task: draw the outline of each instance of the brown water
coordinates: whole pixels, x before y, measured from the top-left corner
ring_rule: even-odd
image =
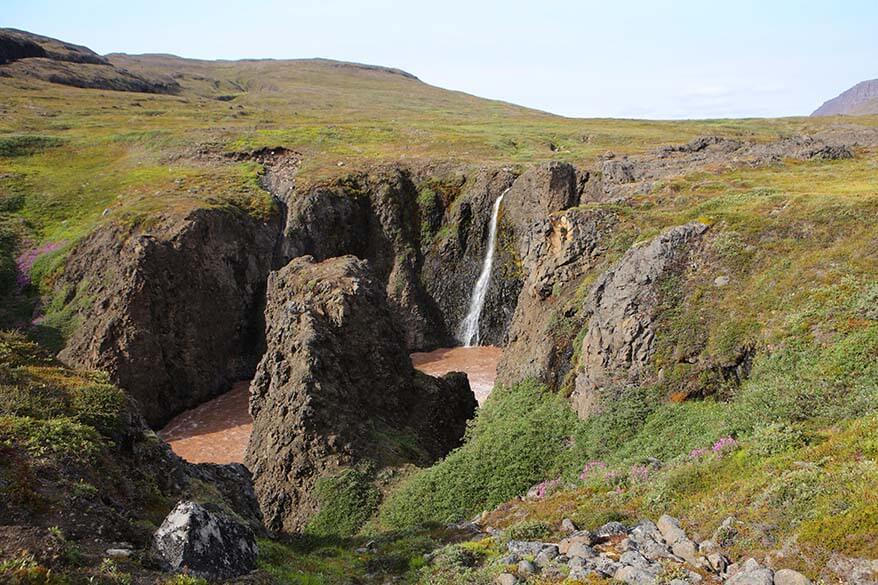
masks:
[[[159,436],[169,443],[174,452],[182,458],[194,463],[243,463],[244,454],[252,428],[252,420],[248,412],[249,390],[249,381],[242,381],[233,385],[231,390],[213,399],[175,417],[159,432]]]
[[[169,443],[174,452],[182,458],[194,463],[242,463],[252,427],[252,421],[248,411],[249,381],[235,383],[230,391],[175,417],[159,432],[159,436]],[[413,365],[423,372],[437,376],[452,371],[467,372],[474,394],[481,405],[492,389],[496,375],[496,369],[502,350],[492,346],[479,347],[442,348],[431,352],[415,353],[411,355]]]
[[[430,375],[439,376],[451,371],[461,371],[467,373],[471,387],[480,405],[484,402],[493,387],[496,376],[496,369],[502,352],[500,348],[492,346],[443,348],[428,352],[411,354],[412,362],[416,368]]]

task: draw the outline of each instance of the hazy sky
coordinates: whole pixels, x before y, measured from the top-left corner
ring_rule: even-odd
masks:
[[[248,1],[156,0],[145,2],[90,0],[0,0],[0,25],[20,28],[86,45],[99,52],[161,52],[196,58],[322,57],[392,66],[407,70],[429,83],[571,116],[685,118],[803,115],[860,80],[878,78],[878,0],[810,0],[550,1],[456,1],[331,0],[309,1],[255,0]]]

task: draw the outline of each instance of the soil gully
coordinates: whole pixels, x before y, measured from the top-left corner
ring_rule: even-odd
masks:
[[[231,390],[209,401],[176,416],[159,432],[159,436],[168,443],[177,455],[192,463],[242,463],[252,427],[252,420],[248,412],[249,390],[249,381],[241,381],[234,384]],[[451,371],[462,371],[467,373],[474,393],[479,403],[483,403],[492,389],[502,348],[490,346],[444,348],[411,355],[413,366],[430,375],[439,376]]]

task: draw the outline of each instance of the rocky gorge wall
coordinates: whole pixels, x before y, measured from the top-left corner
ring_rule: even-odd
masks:
[[[131,229],[107,222],[75,247],[54,286],[75,327],[60,355],[69,364],[108,371],[111,380],[135,397],[152,427],[255,374],[250,396],[254,430],[247,456],[268,527],[290,533],[307,529],[322,510],[320,484],[351,471],[364,475],[371,490],[379,491],[381,470],[428,465],[458,445],[476,405],[463,377],[435,379],[413,372],[408,355],[410,351],[452,345],[484,258],[492,205],[502,193],[494,268],[481,323],[481,341],[505,347],[497,381],[509,385],[530,377],[564,393],[582,419],[600,412],[629,387],[659,383],[668,372],[655,360],[661,349],[663,319],[697,289],[692,282],[711,282],[712,231],[702,222],[688,222],[643,235],[629,220],[638,195],[649,191],[654,181],[735,155],[750,156],[748,164],[768,164],[787,149],[801,158],[846,157],[847,149],[804,139],[759,147],[708,138],[639,159],[608,157],[588,171],[563,163],[546,163],[519,172],[507,168],[451,169],[380,167],[301,188],[289,160],[263,156],[265,184],[277,199],[278,212],[261,220],[231,209],[201,209]],[[684,369],[702,394],[712,390],[700,375],[716,374],[737,383],[748,374],[753,350],[737,338],[728,344],[726,362],[706,354],[702,333],[709,324],[697,323],[691,330],[696,341],[665,356],[669,372]],[[673,388],[686,388],[687,380],[674,380]]]

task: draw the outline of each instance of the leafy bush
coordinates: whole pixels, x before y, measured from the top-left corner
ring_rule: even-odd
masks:
[[[208,585],[208,581],[202,578],[189,575],[179,574],[164,581],[164,585]]]
[[[314,488],[319,501],[319,512],[310,520],[305,532],[313,535],[325,535],[348,536],[355,534],[377,509],[380,498],[380,494],[372,483],[372,475],[369,470],[347,469],[337,475],[319,480]]]
[[[509,527],[506,531],[506,536],[512,540],[528,540],[530,541],[548,538],[552,531],[551,527],[546,522],[540,521],[524,521]]]
[[[65,576],[57,574],[42,566],[31,556],[21,556],[0,561],[0,581],[8,585],[66,585],[70,582]]]
[[[815,420],[823,422],[832,422],[874,411],[878,403],[878,325],[872,325],[844,336],[828,348],[822,348],[813,343],[802,341],[792,341],[778,351],[757,360],[751,378],[743,387],[737,400],[737,418],[752,428],[761,424]]]
[[[797,427],[784,423],[770,423],[756,428],[748,441],[749,450],[753,455],[767,457],[795,449],[805,444],[806,440],[805,434]]]
[[[660,401],[658,390],[651,387],[630,387],[618,391],[614,395],[607,393],[602,397],[603,410],[600,414],[593,416],[580,426],[576,435],[576,454],[579,461],[604,459],[616,450],[622,443],[631,438],[642,428],[650,414],[656,409]]]
[[[706,400],[680,403],[665,403],[649,414],[636,434],[627,441],[618,445],[612,457],[617,460],[641,460],[651,457],[666,461],[691,451],[696,448],[712,444],[714,440],[730,431],[729,409],[726,404]]]
[[[429,522],[451,522],[519,495],[560,467],[565,445],[576,426],[576,417],[564,400],[530,380],[510,387],[497,386],[467,432],[465,444],[433,467],[418,472],[400,486],[382,507],[380,519],[392,527],[404,527]]]
[[[63,140],[57,137],[40,135],[19,134],[0,137],[0,157],[14,157],[31,155],[63,144]]]

